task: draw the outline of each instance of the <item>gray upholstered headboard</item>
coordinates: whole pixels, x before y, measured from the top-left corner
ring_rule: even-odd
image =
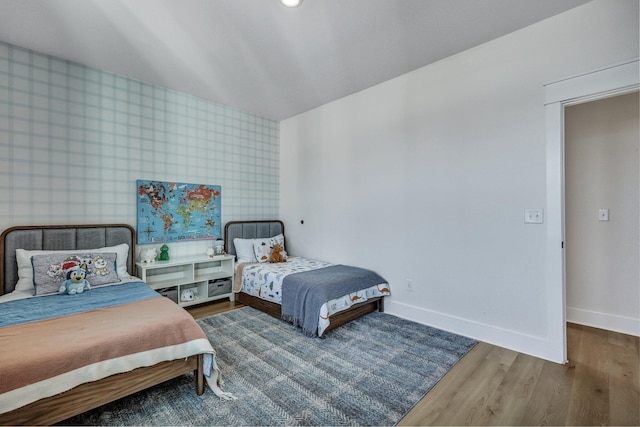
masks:
[[[233,242],[233,238],[240,238],[247,239],[272,237],[280,234],[284,234],[284,225],[282,221],[278,220],[256,220],[252,221],[234,221],[228,222],[225,226],[225,249],[226,253],[236,255],[236,251]]]
[[[91,249],[127,243],[130,249],[127,265],[127,269],[133,276],[135,261],[134,257],[135,251],[135,230],[127,224],[94,224],[90,225],[29,226],[19,226],[6,229],[2,234],[0,240],[0,255],[2,259],[0,263],[0,295],[13,291],[18,279],[18,271],[15,252],[16,249],[36,250],[60,250]]]

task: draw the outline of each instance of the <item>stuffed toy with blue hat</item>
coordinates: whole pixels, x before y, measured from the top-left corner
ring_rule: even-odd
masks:
[[[78,267],[69,271],[67,274],[67,279],[62,284],[59,289],[59,292],[65,292],[70,295],[79,294],[86,290],[90,290],[90,284],[88,280],[86,280],[86,271],[83,269]]]

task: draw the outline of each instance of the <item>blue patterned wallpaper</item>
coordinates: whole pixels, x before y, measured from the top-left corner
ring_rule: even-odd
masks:
[[[127,223],[136,226],[136,179],[188,182],[222,186],[222,220],[277,218],[279,205],[279,122],[206,100],[0,42],[0,231],[12,225],[91,223]]]

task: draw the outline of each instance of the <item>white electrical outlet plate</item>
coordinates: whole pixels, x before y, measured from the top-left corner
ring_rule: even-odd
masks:
[[[598,214],[598,220],[601,221],[609,221],[609,209],[599,209]]]
[[[536,224],[542,224],[544,221],[544,210],[541,208],[535,208],[531,209],[525,209],[525,223]]]
[[[412,279],[407,279],[407,290],[410,292],[412,292],[414,288],[414,283]]]

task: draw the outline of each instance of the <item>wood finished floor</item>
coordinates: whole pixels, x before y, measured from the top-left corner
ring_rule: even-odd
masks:
[[[561,365],[481,342],[458,362],[433,389],[400,421],[399,425],[552,425],[556,426],[569,425],[590,426],[601,425],[640,426],[640,346],[638,337],[568,323],[568,365]],[[224,301],[216,303],[187,308],[196,319],[237,308],[242,305]]]

